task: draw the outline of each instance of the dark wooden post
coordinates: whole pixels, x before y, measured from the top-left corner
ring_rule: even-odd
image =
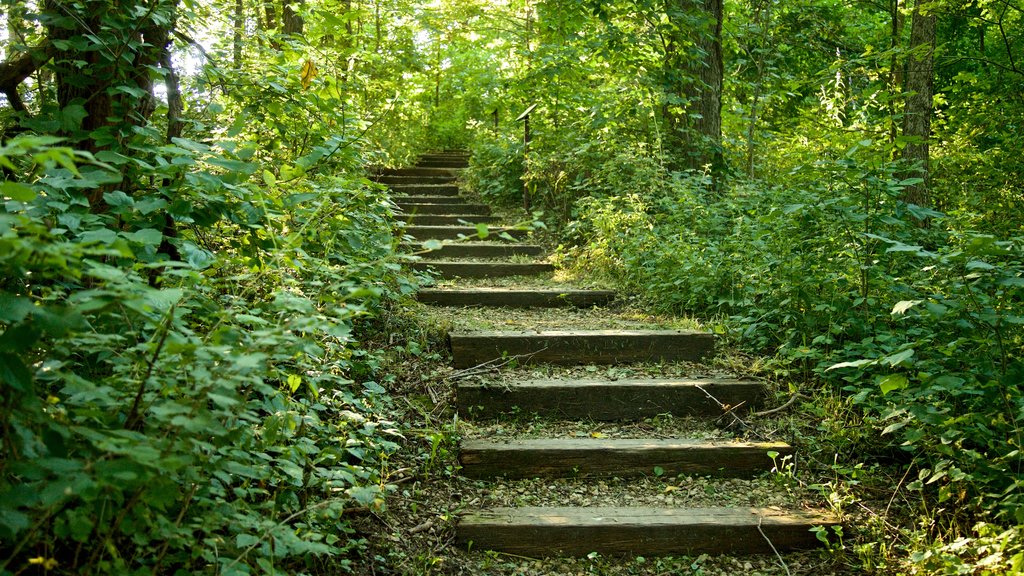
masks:
[[[524,173],[527,168],[526,163],[528,157],[529,147],[531,136],[529,117],[531,112],[537,107],[537,104],[531,104],[515,121],[524,121]],[[528,186],[524,180],[523,197],[523,201],[524,209],[529,213],[531,206],[531,201]]]

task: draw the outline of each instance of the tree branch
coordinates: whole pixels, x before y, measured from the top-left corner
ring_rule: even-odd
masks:
[[[20,54],[0,63],[0,89],[7,97],[13,109],[20,112],[26,112],[27,110],[18,92],[18,86],[53,57],[56,48],[46,39],[43,43],[24,53]]]

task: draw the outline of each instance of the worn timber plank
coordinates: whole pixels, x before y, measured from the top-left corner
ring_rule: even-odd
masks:
[[[709,355],[714,348],[714,335],[705,332],[673,330],[582,330],[531,332],[517,331],[497,332],[451,333],[449,337],[455,368],[467,368],[505,357],[519,357],[519,363],[548,363],[564,365],[585,364],[614,364],[651,361],[698,361]]]
[[[502,221],[500,217],[471,214],[460,214],[444,215],[413,213],[395,214],[396,220],[421,225],[437,226],[454,225],[460,225],[464,223],[481,223],[494,224]]]
[[[458,197],[460,192],[458,186],[453,184],[390,184],[388,188],[398,196],[447,196],[457,198],[459,202],[465,201]]]
[[[423,214],[446,215],[462,215],[466,214],[479,215],[490,215],[491,211],[490,207],[482,204],[466,203],[441,203],[403,202],[398,204],[404,212]]]
[[[410,225],[404,227],[404,233],[418,240],[438,239],[443,240],[453,240],[463,237],[470,239],[480,239],[476,227],[472,226],[431,226]],[[515,240],[523,239],[528,236],[528,230],[498,227],[490,227],[488,238],[493,240],[502,241],[500,234],[507,234]]]
[[[683,379],[567,380],[551,380],[543,379],[523,381],[507,387],[495,387],[473,382],[461,382],[457,384],[457,401],[459,414],[464,417],[493,418],[515,411],[520,414],[536,414],[547,417],[604,421],[647,418],[659,415],[715,417],[723,415],[721,404],[731,408],[742,406],[741,413],[763,404],[763,385],[757,381],[729,379]]]
[[[543,254],[543,248],[537,245],[488,242],[458,242],[456,243],[446,243],[439,249],[428,252],[430,256],[444,258],[494,258],[515,256],[519,255],[526,256],[537,256]],[[404,245],[408,251],[419,251],[423,250],[422,246],[414,243],[409,243]]]
[[[545,263],[528,263],[453,261],[419,261],[410,266],[415,270],[422,271],[431,270],[437,273],[443,278],[489,278],[538,275],[553,272],[553,265]]]
[[[379,176],[431,176],[456,177],[458,172],[450,167],[438,166],[415,166],[417,167],[393,168],[379,168],[374,171],[374,175]]]
[[[373,180],[381,184],[394,185],[413,185],[436,184],[450,184],[458,179],[454,176],[393,176],[383,175],[381,176],[374,176]]]
[[[417,195],[405,195],[401,196],[392,196],[392,201],[400,206],[404,204],[465,204],[466,200],[460,196],[454,195],[441,195],[437,196]]]
[[[468,514],[461,518],[456,530],[457,543],[475,550],[494,550],[531,557],[542,557],[562,554],[581,556],[594,552],[607,555],[736,554],[772,554],[774,547],[778,552],[819,547],[820,543],[810,529],[815,526],[836,525],[836,519],[819,511],[782,511],[771,508],[628,508],[606,507],[579,508],[569,507],[524,507],[520,508],[496,508]]]
[[[472,478],[491,478],[504,477],[512,479],[547,477],[621,477],[653,476],[656,466],[670,477],[685,474],[748,477],[772,470],[773,461],[767,454],[770,450],[781,456],[794,453],[790,445],[780,442],[748,442],[648,439],[545,438],[506,441],[464,440],[459,447],[463,475]]]
[[[608,304],[616,297],[614,291],[606,290],[565,290],[494,288],[474,288],[472,289],[423,289],[416,293],[416,298],[421,302],[434,305],[449,306],[512,307],[521,308],[548,307],[590,307]]]
[[[460,169],[468,167],[469,165],[468,161],[455,159],[456,160],[421,160],[417,165],[422,167],[435,168],[439,168]]]

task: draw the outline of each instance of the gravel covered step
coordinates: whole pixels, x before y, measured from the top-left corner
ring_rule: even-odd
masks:
[[[392,196],[392,201],[396,204],[400,206],[404,204],[466,204],[465,199],[457,195],[441,195],[437,196],[417,195],[405,195],[401,196]]]
[[[767,452],[775,452],[777,457],[794,453],[790,445],[779,442],[756,443],[725,441],[644,439],[546,438],[502,441],[478,440],[464,440],[459,447],[463,475],[471,478],[604,477],[654,476],[656,467],[669,477],[681,474],[746,477],[770,471],[774,464]]]
[[[459,169],[468,167],[468,160],[460,159],[432,159],[428,160],[420,160],[416,166],[435,168],[440,168]]]
[[[457,384],[458,410],[461,416],[484,419],[497,417],[514,411],[520,414],[537,414],[545,417],[571,419],[587,419],[599,421],[632,420],[653,417],[659,415],[716,417],[723,414],[722,404],[731,409],[742,405],[742,410],[761,406],[763,399],[763,385],[757,381],[728,379],[675,379],[571,380],[529,380],[509,386],[490,386],[479,383],[461,382]]]
[[[458,179],[452,175],[405,176],[395,176],[383,175],[373,177],[373,180],[379,183],[390,185],[411,185],[434,184],[449,184]]]
[[[430,270],[437,272],[441,278],[489,278],[538,275],[553,272],[553,265],[545,263],[476,262],[466,261],[419,261],[410,266],[415,270],[423,271]]]
[[[436,226],[459,225],[466,223],[474,224],[479,223],[494,224],[501,221],[500,217],[472,214],[460,214],[444,215],[413,213],[395,215],[396,219],[400,221],[422,225]]]
[[[516,244],[489,242],[460,242],[456,243],[446,243],[440,249],[428,251],[429,255],[433,257],[450,258],[498,258],[516,256],[537,256],[542,254],[544,250],[541,246],[526,244]],[[406,244],[406,250],[418,252],[423,250],[422,245],[412,244]]]
[[[495,508],[468,514],[461,518],[456,530],[457,542],[474,550],[492,550],[538,558],[562,554],[581,556],[594,552],[607,555],[638,555],[649,556],[683,554],[773,554],[773,547],[780,552],[821,546],[811,528],[838,524],[833,517],[817,511],[783,511],[770,508],[634,508],[600,507],[587,508],[557,507],[546,508],[524,507],[520,508]]]
[[[632,362],[665,361],[698,361],[709,355],[714,349],[714,335],[704,332],[676,330],[581,330],[577,331],[549,331],[537,332],[525,331],[449,333],[454,367],[465,368],[508,357],[517,357],[520,364],[548,363],[562,365],[587,364],[616,364]]]
[[[477,228],[473,226],[445,226],[412,225],[404,227],[404,233],[418,240],[438,239],[443,240],[454,240],[463,237],[470,239],[480,239]],[[523,239],[528,236],[528,231],[514,228],[491,227],[488,238],[495,240],[502,241],[501,234],[506,234],[516,240]]]
[[[482,204],[464,203],[434,203],[412,202],[402,202],[397,204],[403,211],[411,213],[441,215],[463,215],[467,214],[480,215],[490,215],[491,211],[490,207]]]
[[[420,302],[436,305],[449,306],[514,307],[521,308],[550,307],[591,307],[607,304],[615,298],[615,292],[608,290],[569,290],[490,288],[483,287],[471,289],[424,289],[417,292],[416,297]]]
[[[399,184],[390,184],[389,187],[396,195],[409,196],[423,196],[427,197],[446,196],[451,197],[458,202],[465,202],[459,195],[459,189],[457,185],[451,184]]]
[[[375,171],[376,176],[438,176],[455,178],[457,175],[457,171],[450,168],[443,167],[415,166],[417,167],[397,168],[380,168]]]

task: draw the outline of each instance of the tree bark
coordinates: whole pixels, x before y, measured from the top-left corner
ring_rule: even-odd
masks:
[[[668,14],[673,29],[665,48],[666,105],[663,109],[670,153],[670,168],[700,170],[709,165],[716,182],[724,168],[721,144],[721,104],[724,69],[722,46],[723,0],[672,0]],[[694,46],[688,52],[682,48],[690,43]],[[691,22],[699,22],[695,30]]]
[[[912,166],[907,176],[923,178],[923,182],[906,187],[903,193],[905,201],[923,206],[929,203],[928,183],[929,177],[929,141],[931,129],[934,68],[934,54],[936,39],[936,16],[934,12],[922,10],[922,0],[916,0],[912,17],[910,47],[911,52],[908,59],[906,69],[906,86],[907,96],[903,120],[903,135],[912,139],[903,150],[903,159]]]
[[[283,33],[291,35],[302,35],[304,28],[304,20],[293,5],[300,7],[303,5],[303,0],[283,0],[282,5],[282,15]]]
[[[244,4],[243,0],[235,0],[234,6],[233,25],[233,54],[232,67],[237,70],[241,68],[242,60],[243,37],[245,24]]]

